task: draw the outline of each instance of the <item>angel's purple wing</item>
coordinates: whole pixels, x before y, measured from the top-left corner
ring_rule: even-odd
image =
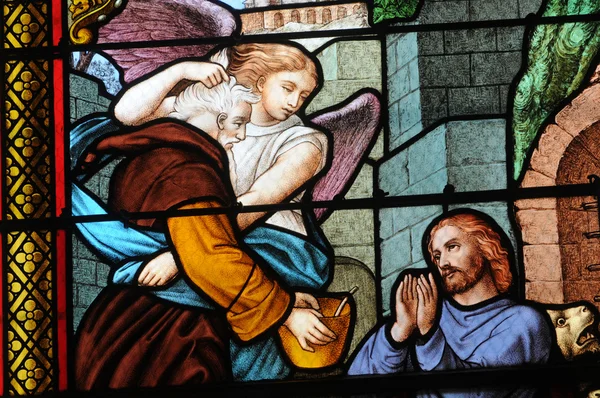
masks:
[[[312,194],[313,200],[318,201],[332,200],[345,194],[356,176],[360,166],[368,155],[368,150],[373,146],[379,128],[381,104],[378,96],[373,92],[366,92],[359,95],[348,103],[312,119],[312,123],[331,132],[333,139],[333,155],[330,170],[315,184]],[[319,208],[314,210],[318,221],[323,222],[330,213],[330,209]]]
[[[236,19],[228,10],[208,0],[129,0],[121,14],[117,16],[99,29],[98,43],[133,42],[140,42],[211,37],[220,37],[232,35],[236,28]],[[204,44],[185,46],[139,48],[134,50],[128,49],[119,49],[106,51],[123,70],[125,82],[129,82],[150,72],[164,64],[182,58],[203,56],[215,46]]]

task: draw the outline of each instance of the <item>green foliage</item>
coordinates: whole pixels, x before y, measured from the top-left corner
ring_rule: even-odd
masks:
[[[379,23],[389,19],[404,18],[411,18],[415,13],[420,0],[374,0],[373,19],[373,23]]]
[[[527,70],[518,84],[515,95],[513,113],[514,155],[514,178],[518,179],[523,170],[526,157],[537,137],[541,133],[543,125],[548,116],[557,110],[558,105],[581,86],[589,69],[596,66],[591,64],[600,46],[600,23],[567,23],[565,24],[541,25],[536,27],[530,37]],[[542,16],[560,16],[593,14],[600,11],[600,0],[550,0]]]

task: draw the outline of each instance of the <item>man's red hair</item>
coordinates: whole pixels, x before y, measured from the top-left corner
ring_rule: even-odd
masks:
[[[490,268],[491,273],[495,286],[499,293],[506,293],[512,284],[512,276],[508,256],[508,252],[502,245],[500,236],[486,221],[474,214],[468,213],[463,213],[450,216],[441,220],[432,229],[429,236],[428,249],[431,258],[434,263],[432,244],[433,238],[438,230],[446,226],[453,226],[461,230],[473,239],[477,246],[482,256],[486,261]]]

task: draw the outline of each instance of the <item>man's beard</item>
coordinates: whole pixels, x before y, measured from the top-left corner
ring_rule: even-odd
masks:
[[[481,256],[476,256],[467,270],[465,270],[452,266],[445,267],[441,270],[442,274],[443,287],[448,294],[452,295],[464,293],[476,285],[481,280],[485,273],[486,269],[486,264],[485,259]],[[453,271],[452,281],[448,279],[447,275]]]

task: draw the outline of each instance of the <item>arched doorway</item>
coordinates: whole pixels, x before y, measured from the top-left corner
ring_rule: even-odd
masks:
[[[315,24],[316,22],[316,12],[313,10],[311,9],[306,12],[306,19],[308,24]]]
[[[345,7],[338,7],[337,12],[337,19],[341,19],[346,17],[347,15],[347,11]]]
[[[584,241],[583,233],[590,228],[587,215],[581,205],[592,199],[579,197],[569,202],[558,198],[524,199],[515,201],[515,219],[521,232],[526,298],[544,303],[562,303],[570,301],[577,297],[594,302],[594,296],[600,294],[595,284],[600,282],[587,268],[591,258],[595,257],[596,249],[590,249],[590,242]],[[600,115],[600,82],[594,81],[556,115],[553,122],[545,128],[532,154],[520,187],[527,188],[549,186],[574,182],[587,182],[587,175],[599,172],[600,162],[594,159],[600,155],[600,149],[590,142],[591,137],[596,137]],[[573,287],[581,282],[585,279],[580,290]]]
[[[600,295],[600,236],[591,232],[599,231],[598,222],[598,210],[597,205],[588,210],[586,204],[591,204],[598,200],[593,197],[567,197],[557,199],[557,215],[560,255],[561,259],[564,297],[565,302],[571,302],[581,300],[593,302],[595,297]],[[556,181],[557,185],[588,183],[588,175],[593,174],[600,176],[600,122],[596,122],[574,138],[566,149],[558,167]],[[595,304],[600,308],[600,303]]]

